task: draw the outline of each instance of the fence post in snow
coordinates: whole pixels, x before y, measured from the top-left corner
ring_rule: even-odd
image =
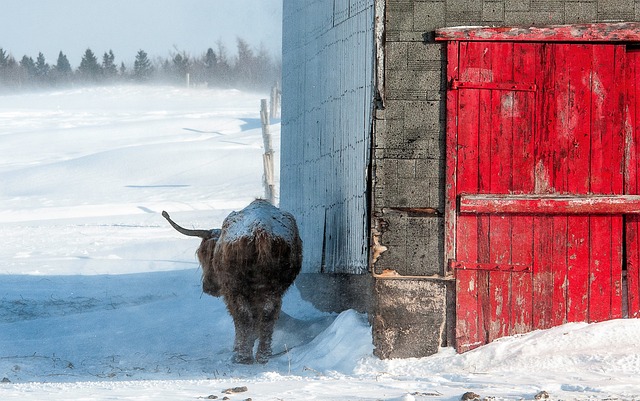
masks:
[[[275,206],[275,187],[273,151],[272,144],[271,135],[269,131],[269,113],[267,105],[267,99],[261,99],[261,111],[260,111],[262,127],[262,132],[264,147],[263,161],[264,171],[264,175],[263,179],[265,188],[265,199]]]
[[[277,82],[272,86],[270,97],[270,114],[271,118],[280,118],[280,109],[281,95],[281,91]]]

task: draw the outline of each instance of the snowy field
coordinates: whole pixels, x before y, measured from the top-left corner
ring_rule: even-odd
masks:
[[[448,348],[429,358],[381,361],[372,356],[371,329],[365,316],[349,310],[338,315],[323,314],[301,299],[295,286],[288,292],[274,338],[274,357],[265,365],[243,366],[232,364],[233,324],[220,300],[202,294],[195,250],[200,240],[181,236],[159,215],[165,209],[184,227],[209,228],[218,227],[226,215],[262,195],[262,142],[259,115],[260,98],[266,95],[204,89],[126,86],[0,96],[0,365],[0,400],[192,400],[228,397],[232,400],[457,400],[468,390],[493,400],[532,399],[543,390],[554,400],[640,400],[640,320],[622,320],[593,324],[572,324],[498,341],[460,356]],[[279,141],[279,121],[271,122],[275,146]],[[223,390],[246,386],[246,391],[224,395]]]

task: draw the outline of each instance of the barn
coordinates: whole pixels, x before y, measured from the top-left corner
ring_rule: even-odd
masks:
[[[298,217],[305,247],[303,273],[297,283],[305,298],[328,310],[353,308],[370,313],[376,355],[382,358],[427,356],[444,346],[455,346],[460,353],[501,337],[576,321],[593,322],[640,315],[639,163],[640,119],[638,84],[640,75],[640,2],[630,0],[284,0],[283,35],[281,206]]]

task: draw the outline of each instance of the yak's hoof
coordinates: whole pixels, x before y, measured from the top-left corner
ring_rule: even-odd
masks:
[[[233,360],[234,363],[243,364],[249,365],[254,363],[254,358],[250,355],[241,355],[235,354]]]

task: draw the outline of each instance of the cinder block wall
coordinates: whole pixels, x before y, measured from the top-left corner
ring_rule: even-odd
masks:
[[[383,106],[374,112],[372,228],[375,240],[387,248],[374,265],[375,274],[391,270],[399,274],[377,277],[374,294],[376,302],[372,317],[376,355],[386,358],[427,355],[436,351],[437,347],[453,342],[453,282],[446,275],[444,256],[444,181],[446,62],[445,45],[434,41],[434,30],[444,27],[478,25],[489,26],[548,25],[616,21],[640,21],[640,0],[376,0],[385,2],[384,77]]]

